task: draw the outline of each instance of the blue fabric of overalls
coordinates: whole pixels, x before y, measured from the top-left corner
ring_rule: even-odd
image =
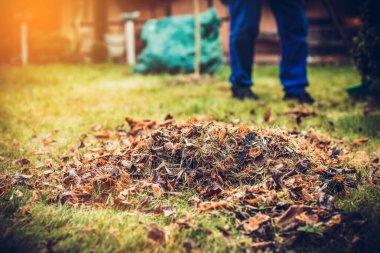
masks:
[[[307,73],[307,66],[308,46],[307,42],[308,26],[304,0],[268,0],[269,4],[275,17],[280,39],[281,49],[280,78],[282,84],[286,92],[294,94],[305,92],[305,88],[308,84]],[[230,61],[232,72],[230,79],[232,86],[252,86],[252,70],[256,39],[259,33],[259,27],[263,0],[230,0],[228,5],[230,16]]]

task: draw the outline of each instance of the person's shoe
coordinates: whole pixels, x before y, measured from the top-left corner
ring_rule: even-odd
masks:
[[[284,98],[284,100],[297,100],[299,103],[304,104],[313,104],[315,101],[310,95],[308,92],[304,92],[304,93],[295,94],[291,94],[287,93]]]
[[[241,100],[248,99],[253,100],[257,100],[258,98],[259,97],[255,94],[253,92],[250,88],[251,87],[245,86],[237,86],[231,88],[232,92],[233,98]]]

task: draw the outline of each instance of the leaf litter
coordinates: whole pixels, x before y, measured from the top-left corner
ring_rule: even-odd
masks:
[[[93,207],[97,208],[112,207],[129,209],[133,208],[140,209],[155,198],[160,198],[175,195],[181,196],[187,192],[196,192],[187,202],[194,204],[194,214],[224,212],[234,215],[237,229],[244,235],[252,237],[252,248],[281,247],[294,241],[305,231],[327,231],[348,221],[334,206],[334,195],[346,195],[350,188],[354,188],[363,183],[357,175],[359,171],[349,165],[349,151],[340,149],[342,143],[321,138],[313,132],[290,132],[278,129],[252,129],[245,125],[239,125],[197,118],[183,122],[174,120],[169,114],[163,122],[146,121],[135,121],[130,118],[126,118],[129,128],[118,127],[115,131],[103,130],[97,124],[92,127],[92,136],[97,140],[94,145],[86,144],[88,138],[81,137],[80,148],[84,152],[76,152],[70,157],[63,157],[57,165],[40,166],[35,170],[26,158],[15,161],[16,164],[29,166],[22,170],[22,174],[0,176],[0,194],[5,198],[11,193],[10,198],[22,196],[22,190],[29,189],[33,193],[27,206],[21,208],[24,213],[28,213],[32,204],[39,199],[45,198],[50,204],[64,204],[74,207]],[[368,167],[370,171],[366,184],[379,184],[379,158],[374,158]],[[156,205],[152,211],[156,215],[162,215],[177,220],[177,210],[175,206]],[[165,240],[165,232],[154,224],[149,227],[148,238],[163,244]],[[230,238],[229,231],[221,228],[226,237]],[[194,248],[193,244],[188,243],[187,248]],[[141,193],[145,193],[144,198],[139,198]]]

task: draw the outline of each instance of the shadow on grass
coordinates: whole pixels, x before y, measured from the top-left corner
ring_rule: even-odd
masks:
[[[28,229],[28,218],[22,218],[17,217],[17,212],[20,206],[20,203],[8,204],[3,203],[0,207],[1,214],[0,217],[0,252],[14,253],[23,252],[36,252],[41,249],[38,244],[39,238],[39,233],[34,233]]]
[[[380,226],[380,186],[374,186],[358,191],[351,192],[349,196],[338,199],[336,204],[342,213],[342,219],[344,223],[340,226],[336,226],[322,236],[318,236],[314,234],[303,233],[295,242],[292,249],[296,252],[351,253],[380,252],[380,235],[378,230]]]
[[[375,114],[366,116],[362,115],[350,115],[340,118],[336,122],[336,127],[340,130],[342,135],[347,135],[352,134],[357,135],[361,135],[373,138],[380,138],[380,112]]]
[[[337,208],[341,211],[344,222],[341,226],[337,226],[327,233],[322,236],[312,233],[304,233],[296,240],[294,244],[288,247],[289,252],[331,252],[336,253],[361,252],[380,252],[380,235],[377,230],[380,226],[380,187],[376,186],[352,192],[346,197],[337,198]],[[19,204],[13,205],[1,205],[0,228],[0,252],[63,252],[64,250],[56,250],[54,245],[61,240],[65,240],[65,236],[72,236],[65,226],[69,221],[68,216],[62,217],[59,222],[43,222],[24,216],[18,216]],[[195,241],[205,241],[201,239],[207,237],[207,233],[199,227],[193,231],[189,231],[189,236]],[[75,252],[80,249],[79,245],[71,245],[68,251]],[[232,252],[245,252],[244,247],[237,247]],[[226,221],[215,218],[214,222],[219,222],[221,227]],[[77,238],[80,245],[80,238]]]

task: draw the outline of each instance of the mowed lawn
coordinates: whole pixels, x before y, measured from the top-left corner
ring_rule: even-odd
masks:
[[[70,146],[80,144],[80,135],[91,132],[91,126],[97,124],[106,129],[113,129],[125,123],[124,118],[163,120],[167,114],[185,120],[200,116],[224,122],[236,121],[257,127],[274,127],[312,131],[321,134],[327,134],[348,143],[360,138],[369,138],[369,142],[359,147],[354,151],[365,151],[369,155],[380,150],[380,110],[366,102],[353,102],[345,91],[346,86],[360,82],[360,78],[354,67],[309,67],[311,85],[308,89],[318,103],[308,108],[316,113],[298,122],[287,114],[297,104],[282,101],[283,93],[278,80],[277,66],[260,66],[256,68],[254,90],[260,97],[259,101],[237,101],[231,98],[228,81],[229,68],[225,69],[213,77],[205,77],[199,81],[194,81],[190,76],[180,75],[141,76],[132,74],[132,70],[124,66],[107,65],[83,66],[46,65],[42,66],[14,67],[0,66],[0,174],[13,174],[24,168],[13,163],[16,159],[27,158],[34,164],[51,158],[53,164],[69,154]],[[186,252],[190,239],[196,243],[190,246],[201,252],[216,252],[243,251],[250,239],[238,233],[233,223],[233,216],[202,214],[193,219],[192,205],[183,198],[175,197],[156,199],[153,204],[168,204],[177,206],[177,216],[189,218],[190,229],[179,231],[170,229],[171,218],[125,210],[104,209],[88,210],[38,203],[25,215],[18,209],[29,197],[26,191],[23,196],[14,197],[11,201],[0,200],[0,252],[7,252],[150,252]],[[376,245],[376,227],[379,223],[380,210],[380,191],[378,187],[360,189],[349,196],[338,200],[337,205],[347,212],[358,211],[369,220],[368,235],[363,235],[363,239],[368,239],[368,244]],[[166,229],[168,238],[166,244],[160,245],[146,237],[148,228],[152,223]],[[232,240],[227,240],[218,228],[230,225]],[[270,120],[264,121],[264,115],[270,111]],[[54,143],[44,144],[45,139],[55,139]]]

